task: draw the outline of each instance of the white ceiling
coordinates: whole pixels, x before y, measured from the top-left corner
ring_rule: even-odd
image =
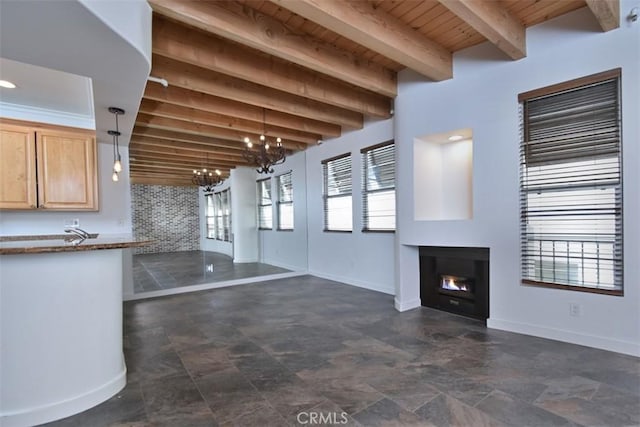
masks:
[[[0,79],[7,80],[17,85],[15,89],[0,88],[0,116],[9,116],[2,111],[11,107],[3,104],[10,104],[20,106],[26,109],[49,110],[61,113],[80,116],[92,121],[94,117],[94,105],[91,80],[90,78],[1,58],[0,59]]]

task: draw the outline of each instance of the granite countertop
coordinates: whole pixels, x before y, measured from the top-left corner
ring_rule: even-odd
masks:
[[[0,255],[40,253],[85,251],[92,250],[117,249],[143,246],[151,242],[147,240],[136,239],[130,236],[126,237],[110,235],[98,236],[97,238],[93,238],[82,240],[75,239],[69,240],[71,236],[68,234],[61,234],[59,235],[8,236],[0,236]]]

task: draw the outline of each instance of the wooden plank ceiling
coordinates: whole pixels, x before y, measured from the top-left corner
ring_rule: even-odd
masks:
[[[274,0],[270,1],[252,0],[222,1],[149,0],[154,11],[151,76],[168,80],[169,87],[148,81],[130,144],[130,174],[133,183],[191,185],[192,169],[220,169],[225,178],[235,166],[248,165],[243,157],[245,136],[255,141],[263,131],[270,137],[281,137],[290,153],[305,149],[321,140],[341,135],[342,131],[362,128],[364,119],[384,119],[391,116],[392,101],[396,94],[396,73],[407,67],[436,82],[452,78],[452,53],[488,40],[504,53],[505,61],[526,57],[525,28],[588,5],[605,31],[615,27],[620,0]]]

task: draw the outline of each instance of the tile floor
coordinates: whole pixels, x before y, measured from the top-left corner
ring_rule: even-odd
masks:
[[[289,272],[289,270],[262,263],[244,263],[234,264],[231,257],[220,253],[201,251],[184,251],[180,252],[149,254],[139,254],[133,256],[133,271],[134,293],[140,293],[202,284],[211,283]]]
[[[81,414],[50,424],[54,426],[269,426],[334,425],[373,426],[640,426],[640,359],[590,348],[489,329],[475,321],[422,307],[401,314],[393,309],[394,297],[309,276],[260,283],[125,303],[125,355],[129,371],[127,387],[112,399]]]

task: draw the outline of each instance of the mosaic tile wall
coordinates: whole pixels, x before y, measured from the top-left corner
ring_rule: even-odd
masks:
[[[198,188],[173,186],[132,184],[131,188],[132,206],[132,219],[133,231],[135,238],[146,238],[156,241],[154,244],[134,249],[134,253],[153,253],[200,250],[200,238],[198,192]]]

